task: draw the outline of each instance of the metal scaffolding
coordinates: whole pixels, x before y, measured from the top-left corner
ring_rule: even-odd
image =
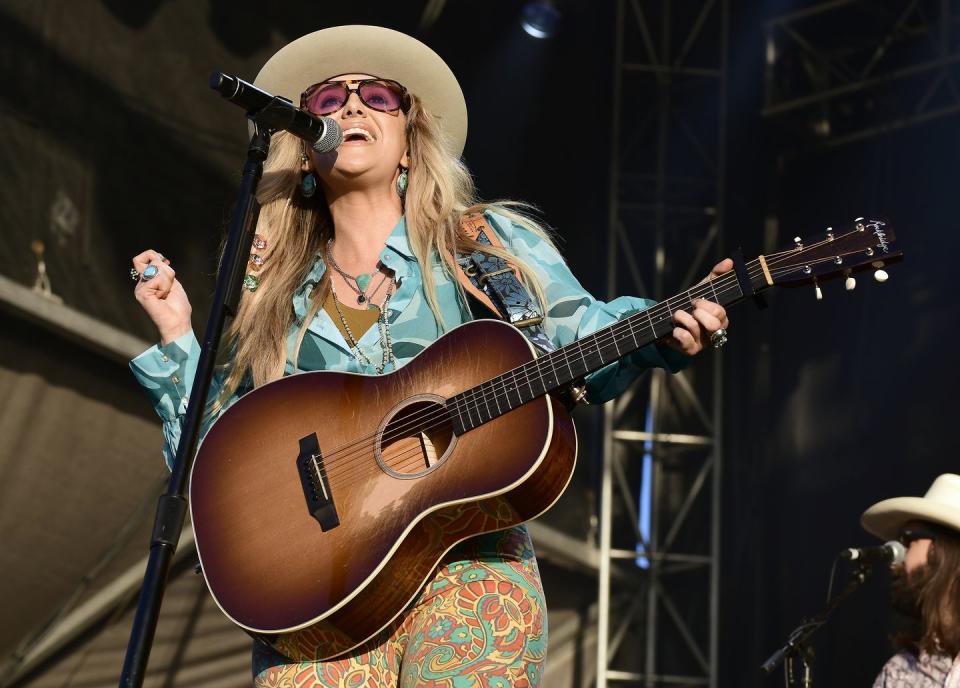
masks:
[[[960,15],[960,0],[898,0],[882,3],[865,0],[831,0],[768,20],[766,31],[765,117],[775,121],[793,140],[793,151],[843,145],[960,112],[960,32],[956,31]]]
[[[597,687],[604,688],[612,681],[650,685],[717,685],[721,445],[721,357],[707,353],[690,369],[674,376],[659,370],[605,407],[603,465],[600,505],[600,562],[598,620]],[[608,294],[640,293],[659,300],[692,284],[721,256],[724,184],[727,21],[727,0],[618,0],[613,88],[608,265]],[[653,276],[649,290],[641,274]]]

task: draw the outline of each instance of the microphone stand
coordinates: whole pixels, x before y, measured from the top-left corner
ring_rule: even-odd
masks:
[[[202,343],[202,350],[192,388],[168,488],[165,494],[160,497],[151,541],[149,558],[127,649],[119,685],[123,688],[142,685],[160,611],[165,585],[173,555],[180,537],[187,509],[186,490],[188,477],[196,450],[217,353],[226,319],[236,315],[260,207],[256,200],[256,191],[263,172],[263,164],[268,154],[274,114],[268,112],[261,118],[258,113],[247,113],[254,124],[254,133],[250,141],[237,200],[230,223],[228,236],[217,279],[215,292]]]
[[[826,623],[828,617],[844,600],[863,585],[872,573],[872,569],[865,565],[861,565],[852,571],[847,584],[827,605],[821,612],[811,619],[804,622],[789,634],[786,644],[771,655],[760,667],[764,675],[769,675],[783,662],[785,673],[785,684],[788,688],[799,685],[803,688],[812,688],[812,668],[814,657],[814,651],[810,644],[813,634]],[[796,680],[795,665],[798,661],[803,673],[799,684]]]

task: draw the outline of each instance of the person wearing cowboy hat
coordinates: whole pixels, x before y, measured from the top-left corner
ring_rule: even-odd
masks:
[[[227,334],[232,359],[226,373],[214,380],[215,397],[206,426],[246,390],[303,370],[337,370],[377,375],[398,369],[446,331],[473,318],[476,307],[461,284],[455,254],[478,252],[507,259],[546,317],[543,330],[555,346],[565,345],[652,303],[624,296],[607,303],[597,301],[579,285],[542,227],[517,203],[481,203],[461,158],[467,134],[467,107],[458,81],[441,58],[423,43],[396,31],[376,26],[341,26],[313,32],[286,45],[268,60],[254,81],[259,88],[290,99],[312,114],[334,118],[345,133],[342,144],[332,153],[319,154],[283,131],[274,135],[258,193],[261,209],[242,302]],[[526,528],[518,527],[466,540],[447,554],[413,603],[371,641],[332,660],[320,661],[294,642],[254,643],[254,681],[256,686],[421,685],[539,685],[546,648],[546,618],[538,570]],[[150,395],[164,423],[164,455],[172,460],[200,348],[191,330],[189,301],[168,259],[149,249],[132,258],[135,296],[159,329],[160,343],[132,361],[131,369]],[[729,322],[721,305],[698,299],[690,311],[673,313],[675,329],[659,343],[641,349],[587,378],[587,397],[603,402],[626,388],[643,370],[656,366],[676,370],[708,343],[723,344]],[[463,234],[464,217],[482,216],[493,235],[486,244]],[[733,268],[728,259],[712,269],[711,279]]]
[[[901,497],[884,500],[868,508],[861,517],[861,523],[868,532],[884,540],[899,539],[907,548],[903,563],[894,567],[891,588],[891,605],[907,620],[907,625],[892,637],[898,652],[884,666],[875,681],[874,688],[960,688],[960,474],[943,474],[936,479],[923,497]]]

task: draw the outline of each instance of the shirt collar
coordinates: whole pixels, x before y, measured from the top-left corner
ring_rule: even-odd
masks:
[[[417,262],[410,246],[405,216],[401,216],[391,233],[386,240],[384,249],[380,253],[380,261],[394,272],[399,285],[409,273],[408,263]]]
[[[399,220],[386,240],[386,248],[391,249],[398,254],[409,260],[416,260],[411,248],[408,235],[408,230],[405,216],[402,214]]]
[[[386,240],[384,249],[380,252],[380,259],[389,267],[395,271],[398,282],[402,282],[408,273],[407,261],[416,262],[409,240],[405,216],[402,215]],[[300,322],[305,318],[309,307],[309,296],[313,289],[320,281],[327,268],[323,260],[323,250],[317,251],[314,264],[302,283],[294,292],[293,301],[295,314]]]

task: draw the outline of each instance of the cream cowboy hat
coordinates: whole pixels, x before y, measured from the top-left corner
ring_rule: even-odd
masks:
[[[256,86],[273,94],[285,97],[299,105],[301,93],[312,85],[332,77],[350,73],[365,74],[397,81],[423,102],[426,109],[439,119],[447,150],[458,157],[462,154],[467,134],[467,113],[465,100],[457,79],[442,59],[431,49],[421,42],[403,33],[382,27],[363,25],[348,25],[324,29],[305,35],[284,46],[267,61],[253,82]]]
[[[861,517],[861,525],[870,533],[886,540],[894,539],[909,521],[917,520],[942,525],[960,532],[960,475],[952,474],[943,474],[936,478],[924,497],[901,497],[884,500],[868,508]]]

